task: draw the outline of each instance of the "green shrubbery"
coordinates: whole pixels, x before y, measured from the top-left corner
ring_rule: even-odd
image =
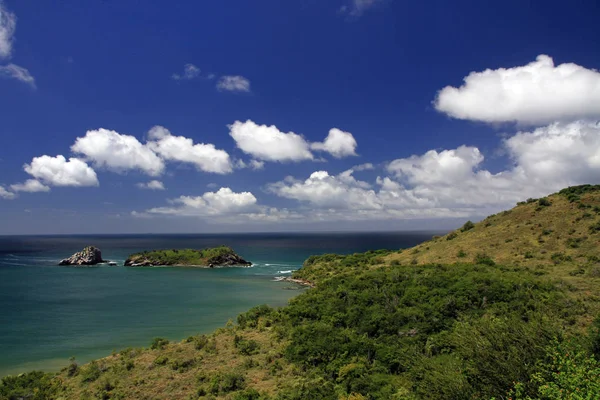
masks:
[[[303,367],[306,382],[316,379],[328,380],[334,384],[320,386],[318,395],[307,392],[293,392],[316,398],[326,398],[355,393],[374,399],[386,399],[403,390],[415,394],[418,398],[439,399],[499,396],[507,392],[515,381],[523,381],[536,372],[536,363],[545,356],[547,345],[561,335],[559,318],[582,311],[576,308],[567,309],[564,294],[550,283],[542,281],[526,269],[496,267],[484,261],[483,265],[425,266],[417,269],[403,266],[351,274],[341,274],[318,284],[316,288],[294,299],[282,311],[282,323],[290,341],[285,353],[286,359]],[[531,383],[523,389],[530,394],[537,387]],[[291,394],[288,398],[302,398]]]
[[[153,339],[150,345],[150,348],[153,349],[157,349],[162,350],[169,342],[169,340],[164,338],[157,337]]]
[[[27,373],[16,376],[9,376],[5,377],[0,380],[0,399],[5,400],[15,400],[19,399],[36,400],[56,399],[63,390],[59,381],[55,380],[53,375],[38,371]]]
[[[461,231],[464,232],[465,232],[474,228],[475,226],[475,225],[472,221],[469,220],[462,226]]]

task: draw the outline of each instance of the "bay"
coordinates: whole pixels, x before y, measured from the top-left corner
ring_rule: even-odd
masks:
[[[305,290],[290,284],[276,281],[276,277],[289,276],[309,255],[331,253],[345,254],[383,248],[396,249],[409,247],[430,238],[433,233],[293,233],[193,235],[102,235],[70,236],[0,236],[0,376],[19,373],[35,369],[54,371],[66,366],[71,355],[81,363],[108,355],[111,351],[133,346],[147,346],[153,337],[165,337],[171,340],[180,340],[190,335],[211,332],[254,305],[284,306],[290,298]],[[157,249],[205,248],[226,244],[254,265],[249,268],[229,268],[207,269],[173,267],[131,268],[121,267],[128,254],[139,251]],[[117,262],[119,266],[57,267],[57,262],[88,245],[99,246],[105,259]]]

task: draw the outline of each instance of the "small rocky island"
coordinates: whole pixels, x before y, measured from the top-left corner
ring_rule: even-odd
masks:
[[[209,268],[225,266],[249,266],[253,264],[247,261],[234,252],[234,250],[227,246],[219,246],[219,247],[203,249],[202,250],[186,249],[159,250],[147,251],[130,255],[123,265],[132,267],[163,266],[179,266],[202,267]]]
[[[101,250],[93,246],[87,246],[81,251],[74,254],[70,257],[60,261],[59,266],[68,265],[81,266],[94,265],[106,262],[102,259]]]

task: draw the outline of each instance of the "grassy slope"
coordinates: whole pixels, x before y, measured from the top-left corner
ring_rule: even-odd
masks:
[[[133,254],[127,258],[134,263],[138,263],[147,260],[151,262],[155,265],[201,265],[206,266],[210,264],[213,258],[225,255],[235,255],[234,250],[226,246],[220,246],[218,247],[205,249],[201,250],[187,249],[159,250],[149,251]]]
[[[573,194],[566,190],[547,197],[552,205],[540,207],[539,200],[522,203],[512,209],[490,216],[467,230],[458,229],[446,235],[389,255],[384,258],[383,263],[413,265],[465,262],[475,262],[478,257],[488,258],[497,264],[522,266],[535,269],[538,273],[562,280],[573,286],[571,292],[574,298],[584,300],[594,312],[599,309],[600,295],[600,230],[596,229],[600,221],[600,190],[580,191]],[[583,325],[590,321],[582,321]]]

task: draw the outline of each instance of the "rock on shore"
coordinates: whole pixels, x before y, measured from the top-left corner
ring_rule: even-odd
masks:
[[[66,259],[60,261],[59,265],[94,265],[105,262],[102,258],[101,251],[97,248],[93,246],[88,246],[81,251],[74,254],[70,257]]]

